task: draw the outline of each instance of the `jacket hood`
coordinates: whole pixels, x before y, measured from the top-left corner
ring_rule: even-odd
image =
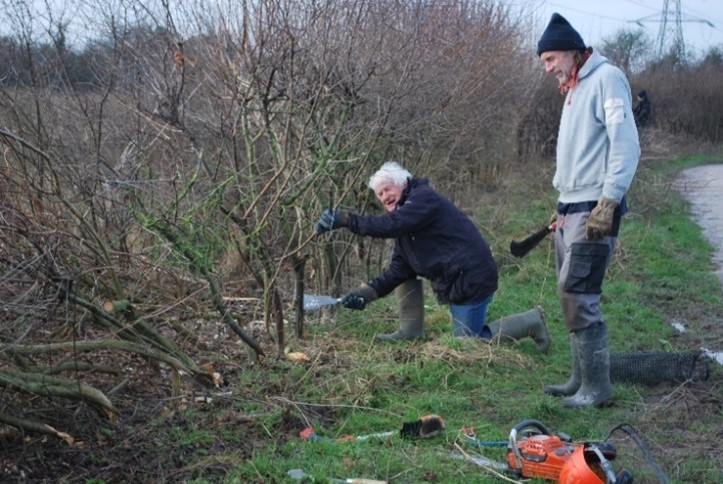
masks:
[[[425,178],[409,178],[407,185],[403,191],[398,205],[403,205],[407,199],[410,192],[413,188],[424,186],[429,186],[429,180]]]
[[[599,67],[604,64],[609,62],[608,58],[602,55],[595,50],[591,49],[592,51],[589,57],[580,70],[578,75],[580,80],[581,80],[588,76],[593,72]]]

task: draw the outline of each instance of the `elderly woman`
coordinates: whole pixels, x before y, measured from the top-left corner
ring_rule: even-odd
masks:
[[[428,279],[439,303],[449,305],[456,337],[473,336],[488,340],[516,340],[526,337],[532,337],[541,351],[547,351],[550,340],[542,310],[537,308],[490,323],[486,322],[487,309],[498,286],[498,270],[489,245],[470,218],[445,197],[432,189],[426,179],[415,178],[397,162],[388,161],[370,178],[369,185],[387,213],[376,216],[363,216],[344,210],[325,210],[317,225],[317,234],[343,227],[360,236],[395,239],[391,262],[381,275],[351,291],[341,301],[346,308],[362,310],[367,304],[396,290],[400,301],[400,328],[392,334],[376,336],[380,340],[421,339],[424,335],[422,286],[418,276]]]

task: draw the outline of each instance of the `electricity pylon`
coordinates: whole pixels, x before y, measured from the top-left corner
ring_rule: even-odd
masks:
[[[708,20],[683,14],[681,7],[681,0],[664,0],[661,14],[656,14],[644,17],[633,21],[642,27],[642,22],[656,22],[660,23],[656,42],[658,58],[662,58],[667,52],[673,52],[680,63],[685,63],[686,59],[686,51],[682,27],[682,22],[694,22],[705,23],[714,29],[714,25]],[[672,38],[671,48],[666,50],[668,42]]]

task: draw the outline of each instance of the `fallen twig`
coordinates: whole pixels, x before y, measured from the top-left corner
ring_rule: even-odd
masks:
[[[488,466],[483,464],[476,459],[465,452],[459,444],[455,442],[454,446],[465,459],[466,460],[475,464],[484,469],[490,473],[506,481],[519,484],[522,484],[522,481],[515,480],[508,477],[496,471],[492,468]]]

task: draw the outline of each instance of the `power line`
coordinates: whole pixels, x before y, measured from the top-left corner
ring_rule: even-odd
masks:
[[[564,5],[557,4],[553,2],[547,2],[549,6],[561,8],[583,14],[598,18],[617,21],[622,22],[626,22],[626,20],[624,19],[602,15],[596,12],[592,12],[578,9]]]

